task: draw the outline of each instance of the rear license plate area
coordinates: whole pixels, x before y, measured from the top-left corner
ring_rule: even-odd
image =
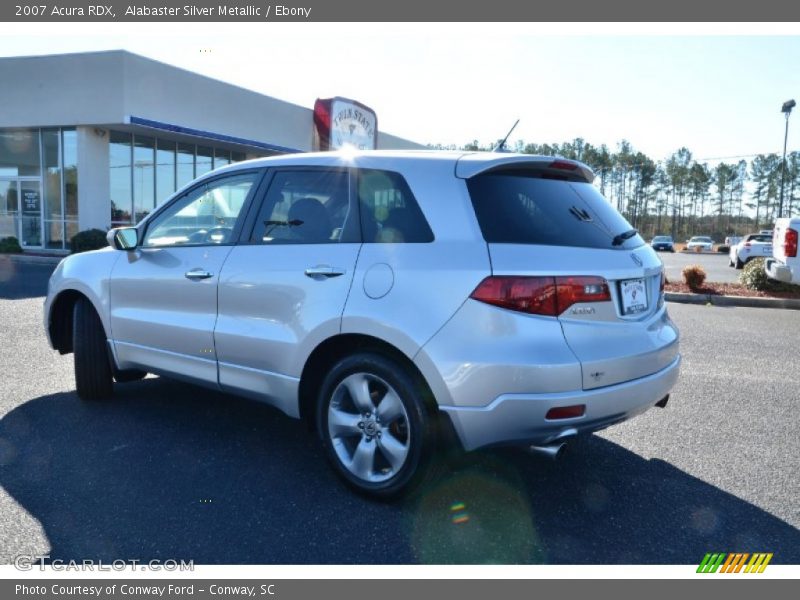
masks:
[[[622,311],[623,315],[635,315],[647,311],[648,307],[645,280],[641,278],[626,280],[620,282],[620,293],[622,304]]]

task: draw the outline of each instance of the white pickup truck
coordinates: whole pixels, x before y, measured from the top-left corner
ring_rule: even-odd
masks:
[[[773,232],[773,256],[766,259],[765,268],[767,276],[771,279],[800,285],[800,256],[798,256],[798,236],[800,232],[800,216],[790,218],[780,218],[776,220]]]

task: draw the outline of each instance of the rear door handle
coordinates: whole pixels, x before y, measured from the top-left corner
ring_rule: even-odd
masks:
[[[327,266],[317,266],[305,269],[305,275],[312,278],[327,278],[336,277],[344,274],[345,270],[339,268]]]
[[[200,280],[210,278],[214,275],[210,272],[206,271],[202,269],[193,269],[185,273],[185,277],[191,280]]]

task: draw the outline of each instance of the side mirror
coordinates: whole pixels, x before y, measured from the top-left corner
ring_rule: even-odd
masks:
[[[129,251],[134,250],[138,245],[138,230],[133,227],[121,228],[111,229],[107,234],[107,240],[110,246],[118,250]]]

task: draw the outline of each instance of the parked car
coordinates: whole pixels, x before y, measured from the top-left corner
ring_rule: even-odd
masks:
[[[765,265],[765,271],[769,278],[787,283],[800,284],[800,258],[798,254],[798,236],[800,232],[800,216],[791,218],[780,218],[776,220],[774,231],[771,257],[767,258]]]
[[[698,248],[704,251],[712,251],[714,242],[713,242],[712,238],[705,236],[694,236],[689,240],[687,242],[686,249],[692,251],[696,251]]]
[[[449,445],[468,450],[499,444],[523,444],[552,457],[577,435],[597,431],[665,403],[679,373],[679,334],[665,306],[663,265],[655,253],[591,183],[594,173],[581,162],[501,153],[395,152],[293,154],[238,163],[204,175],[134,226],[109,231],[110,248],[66,257],[52,274],[43,318],[51,346],[62,353],[74,352],[77,396],[88,401],[110,398],[115,384],[154,373],[261,400],[313,426],[335,471],[354,489],[381,498],[406,492],[431,473],[437,449]]]
[[[673,240],[671,236],[654,236],[651,242],[651,246],[654,250],[659,251],[664,251],[675,252]]]
[[[773,251],[772,240],[771,236],[759,233],[757,234],[749,234],[742,239],[737,245],[731,247],[729,253],[729,266],[741,269],[748,262],[754,258],[759,257],[771,256]]]

